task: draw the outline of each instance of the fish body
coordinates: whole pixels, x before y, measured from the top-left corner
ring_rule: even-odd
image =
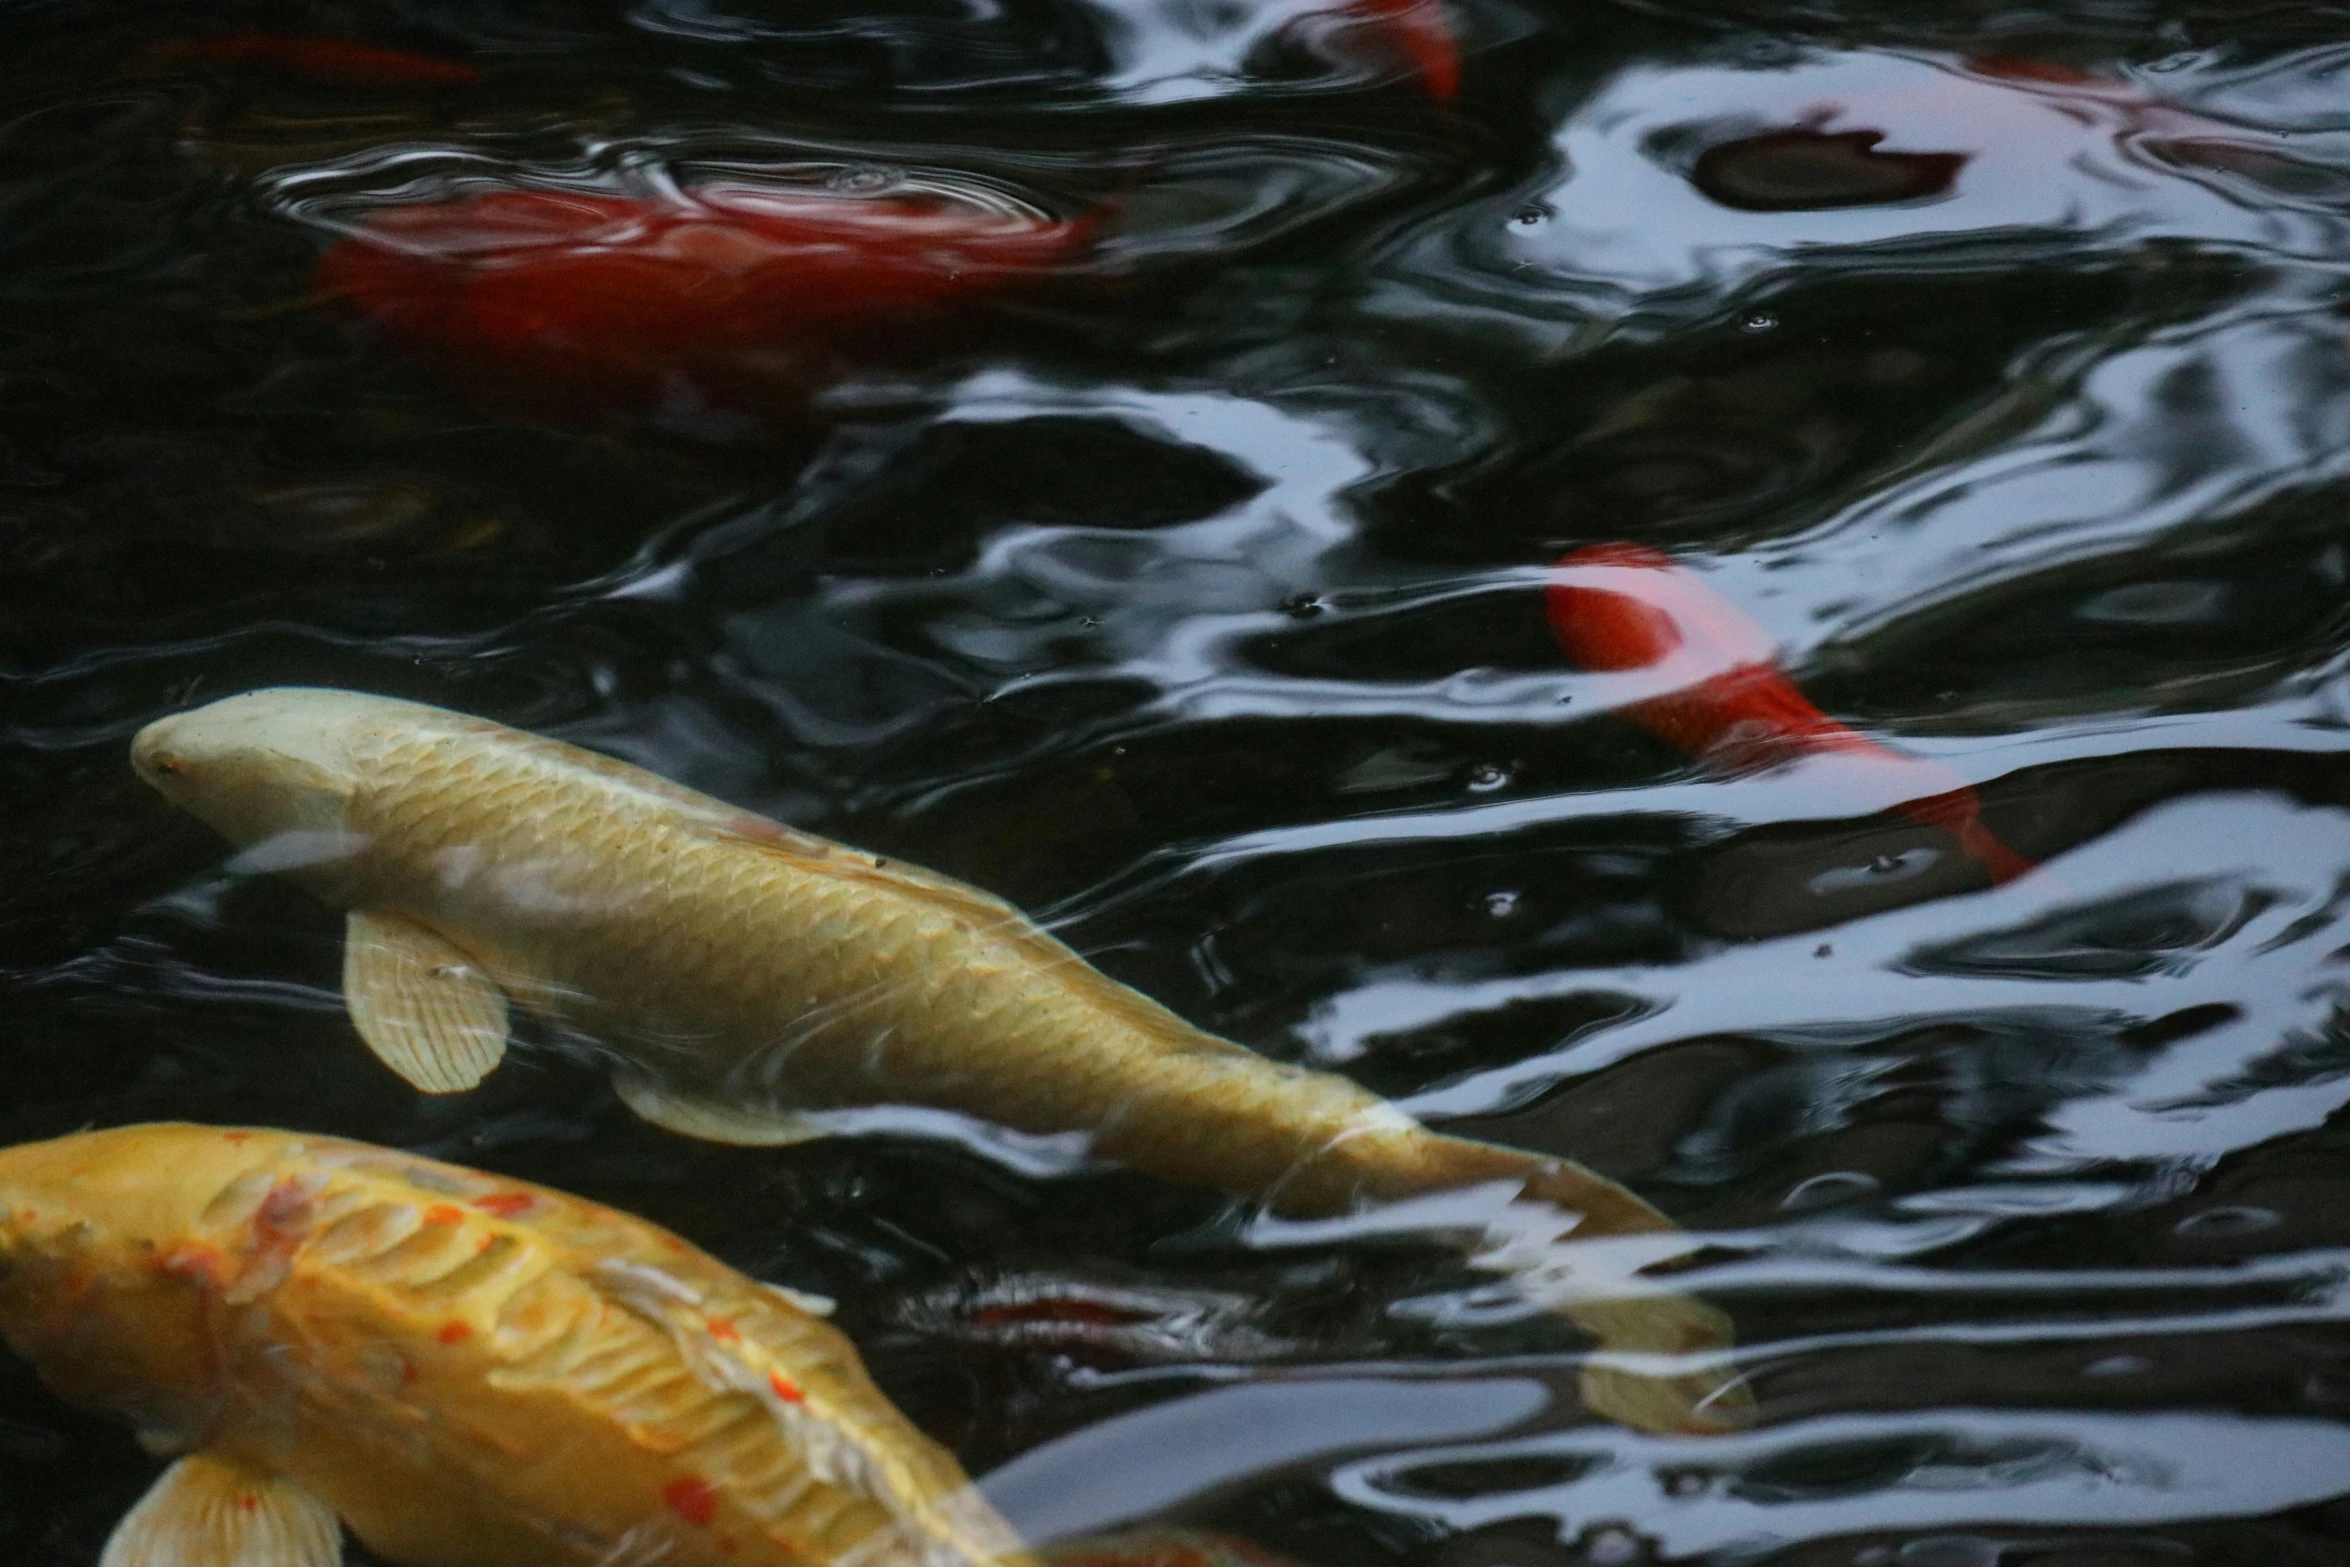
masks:
[[[109,1543],[106,1567],[330,1567],[341,1553],[337,1517],[375,1553],[403,1567],[582,1567],[593,1562],[805,1567],[1029,1567],[1030,1559],[948,1454],[917,1432],[872,1385],[850,1343],[796,1299],[745,1277],[653,1225],[562,1193],[354,1142],[259,1129],[155,1125],[86,1133],[0,1152],[0,1333],[65,1397],[129,1417],[150,1450],[179,1457]]]
[[[769,402],[820,381],[851,335],[898,329],[926,313],[1066,262],[1088,241],[1090,222],[1052,222],[963,204],[712,184],[662,199],[512,188],[380,211],[323,253],[315,277],[320,291],[347,299],[387,339],[481,394],[558,414],[605,408],[648,413],[685,398],[718,405]]]
[[[331,36],[246,32],[171,45],[166,56],[174,62],[264,67],[322,85],[396,87],[461,86],[479,84],[481,72],[461,62],[360,44]]]
[[[1571,552],[1554,565],[1545,588],[1545,609],[1553,634],[1568,657],[1590,671],[1644,673],[1657,681],[1659,692],[1624,705],[1625,715],[1716,771],[1730,773],[1784,764],[1809,756],[1837,755],[1885,775],[1905,796],[1892,808],[1914,820],[1948,831],[1998,885],[2035,868],[1981,824],[1979,798],[1958,774],[1940,765],[1891,750],[1832,718],[1811,703],[1777,667],[1777,648],[1759,626],[1664,552],[1633,543],[1608,543]]]
[[[253,692],[150,724],[133,744],[140,774],[247,850],[247,863],[282,869],[349,911],[344,990],[362,1037],[416,1086],[438,1092],[472,1087],[500,1059],[509,998],[591,1034],[617,1056],[616,1087],[632,1109],[671,1130],[721,1141],[780,1144],[826,1133],[829,1113],[878,1105],[922,1105],[1034,1135],[1080,1135],[1093,1155],[1310,1216],[1487,1182],[1570,1217],[1576,1237],[1671,1232],[1670,1223],[1631,1192],[1569,1162],[1435,1133],[1352,1081],[1275,1062],[1206,1032],[1099,972],[998,898],[935,874],[790,829],[594,753],[440,709],[347,692],[296,688]],[[1614,1347],[1667,1352],[1720,1347],[1726,1329],[1712,1310],[1678,1296],[1562,1305]],[[1710,1425],[1730,1415],[1693,1409],[1722,1390],[1726,1374],[1706,1367],[1659,1379],[1599,1366],[1586,1381],[1595,1398],[1639,1423]]]
[[[1348,0],[1344,13],[1347,18],[1394,51],[1423,91],[1436,103],[1449,104],[1458,94],[1462,71],[1459,46],[1441,0]]]

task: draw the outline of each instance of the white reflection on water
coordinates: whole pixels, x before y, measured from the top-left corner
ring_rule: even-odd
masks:
[[[1865,1035],[1868,1020],[1993,1015],[2060,1004],[2092,1013],[2142,1017],[2210,1003],[2237,1008],[2234,1019],[2171,1045],[2108,1084],[2050,1085],[2073,1093],[2047,1109],[2048,1128],[2008,1168],[2047,1176],[2117,1158],[2207,1160],[2235,1148],[2318,1123],[2350,1098],[2350,1079],[2279,1083],[2185,1110],[2178,1103],[2239,1072],[2257,1052],[2328,1023],[2344,999],[2340,986],[2308,983],[2311,952],[2340,943],[2334,881],[2350,863],[2350,816],[2261,794],[2207,794],[2167,803],[2062,857],[2050,873],[1964,898],[1896,910],[1841,928],[1825,956],[1815,934],[1727,945],[1682,966],[1570,969],[1525,976],[1450,980],[1421,973],[1374,973],[1321,1003],[1306,1029],[1315,1056],[1349,1059],[1377,1035],[1440,1025],[1535,998],[1601,992],[1638,998],[1634,1014],[1550,1052],[1477,1074],[1405,1101],[1416,1115],[1475,1114],[1522,1101],[1564,1080],[1664,1044],[1728,1032],[1826,1048]],[[2106,962],[2069,963],[2065,927],[2048,926],[2037,956],[2002,964],[1927,957],[1952,950],[1954,924],[1980,935],[2036,929],[2051,915],[2117,905],[2147,888],[2218,889],[2239,884],[2258,893],[2201,938],[2190,933],[2149,972],[2114,972]]]
[[[1303,1377],[1257,1381],[1160,1403],[1103,1421],[1032,1449],[982,1478],[981,1489],[1027,1538],[1041,1542],[1101,1530],[1199,1500],[1223,1486],[1259,1479],[1267,1470],[1293,1468],[1395,1444],[1453,1440],[1501,1432],[1527,1419],[1553,1402],[1550,1388],[1533,1378],[1428,1379]]]
[[[1838,1533],[1982,1523],[2144,1524],[2260,1515],[2337,1496],[2350,1486],[2350,1429],[2332,1422],[2204,1414],[1951,1410],[1924,1416],[1837,1416],[1793,1423],[1747,1434],[1697,1439],[1578,1432],[1355,1461],[1338,1467],[1330,1481],[1337,1494],[1366,1508],[1418,1517],[1460,1529],[1537,1512],[1556,1516],[1567,1536],[1589,1521],[1630,1518],[1670,1556]],[[1429,1464],[1524,1457],[1587,1462],[1589,1470],[1558,1484],[1455,1500],[1414,1493],[1401,1474]],[[1809,1484],[1800,1478],[1805,1460],[1825,1461],[1837,1477]]]

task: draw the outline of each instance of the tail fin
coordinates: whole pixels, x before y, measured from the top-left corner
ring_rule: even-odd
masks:
[[[1714,1306],[1669,1288],[1643,1269],[1676,1248],[1630,1243],[1609,1247],[1603,1237],[1678,1236],[1673,1223],[1629,1189],[1571,1161],[1436,1133],[1411,1124],[1339,1143],[1328,1151],[1348,1168],[1354,1198],[1389,1201],[1478,1185],[1515,1182],[1510,1216],[1490,1222],[1472,1263],[1510,1278],[1528,1299],[1573,1321],[1597,1341],[1597,1354],[1583,1369],[1580,1388],[1587,1409],[1643,1431],[1707,1434],[1744,1428],[1755,1418],[1751,1391],[1726,1354],[1734,1342],[1730,1320]]]

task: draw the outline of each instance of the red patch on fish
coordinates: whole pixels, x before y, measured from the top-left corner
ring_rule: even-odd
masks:
[[[806,1396],[802,1390],[779,1373],[771,1373],[768,1380],[771,1390],[783,1401],[796,1404],[804,1402]]]
[[[256,1213],[253,1225],[262,1236],[272,1241],[282,1241],[307,1229],[314,1211],[311,1193],[295,1178],[286,1178],[276,1183],[264,1199]]]
[[[167,55],[173,61],[215,63],[272,69],[322,85],[407,87],[474,85],[482,80],[479,70],[461,63],[402,51],[362,45],[341,38],[252,32],[173,45]]]
[[[734,1342],[739,1341],[740,1334],[730,1319],[715,1317],[706,1320],[706,1329],[713,1339],[722,1342]]]
[[[454,1346],[464,1342],[472,1336],[473,1332],[471,1325],[463,1321],[451,1321],[443,1326],[436,1335],[438,1342],[445,1346]]]
[[[690,1524],[705,1526],[710,1523],[715,1515],[718,1498],[715,1488],[706,1480],[688,1477],[670,1483],[663,1491],[663,1501],[669,1509]]]
[[[2116,83],[2080,68],[2051,61],[2015,56],[1974,56],[1966,61],[1968,68],[1980,75],[2069,87],[2115,87]]]
[[[531,1211],[538,1205],[534,1194],[519,1192],[489,1194],[472,1200],[471,1207],[500,1218],[513,1219]]]
[[[422,1215],[422,1223],[427,1226],[446,1226],[460,1224],[465,1220],[465,1214],[461,1209],[449,1204],[435,1204],[426,1208]]]
[[[911,318],[1061,264],[1086,243],[1092,222],[1042,222],[949,202],[714,185],[663,200],[548,190],[503,190],[381,211],[322,256],[315,279],[320,290],[347,298],[380,332],[477,392],[563,419],[596,409],[653,414],[685,407],[759,408],[804,396],[836,369],[845,345],[860,334],[901,337]]]
[[[1568,657],[1586,669],[1611,672],[1657,671],[1670,681],[1664,692],[1625,704],[1623,714],[1720,772],[1734,772],[1832,753],[1885,766],[1909,780],[1937,786],[1892,808],[1904,816],[1948,832],[1988,870],[1996,886],[2035,867],[1982,826],[1976,793],[1947,768],[1887,748],[1831,718],[1807,700],[1777,667],[1775,645],[1757,624],[1669,556],[1648,546],[1615,542],[1573,551],[1556,563],[1544,594],[1551,631]]]

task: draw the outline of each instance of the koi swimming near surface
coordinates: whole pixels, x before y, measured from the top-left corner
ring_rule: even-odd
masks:
[[[1572,551],[1553,566],[1544,590],[1549,628],[1567,657],[1588,671],[1642,673],[1659,680],[1659,693],[1629,702],[1619,711],[1715,771],[1731,773],[1781,765],[1806,757],[1834,756],[1866,765],[1904,792],[1893,811],[1946,832],[2001,885],[2036,868],[2034,862],[2016,852],[1983,826],[1978,796],[1960,775],[1936,763],[1894,751],[1834,720],[1804,697],[1777,665],[1777,649],[1762,628],[1668,555],[1645,545],[1611,542]]]
[[[479,70],[461,62],[361,44],[331,36],[247,32],[169,45],[164,57],[173,62],[263,67],[326,86],[419,87],[476,85],[483,79]]]
[[[1459,47],[1441,0],[1350,0],[1345,9],[1349,19],[1387,44],[1399,57],[1431,100],[1439,104],[1449,104],[1458,94],[1462,71]]]
[[[509,999],[592,1035],[617,1057],[615,1088],[637,1114],[678,1134],[772,1146],[853,1129],[833,1113],[873,1105],[927,1106],[1031,1135],[1081,1135],[1090,1154],[1167,1178],[1199,1182],[1306,1219],[1472,1187],[1498,1188],[1512,1216],[1548,1216],[1540,1243],[1485,1218],[1475,1261],[1503,1270],[1600,1340],[1582,1375],[1592,1408],[1645,1429],[1715,1430],[1744,1421],[1750,1394],[1724,1363],[1728,1325],[1714,1308],[1634,1274],[1678,1232],[1632,1192],[1569,1161],[1436,1133],[1348,1079],[1280,1064],[1203,1031],[1097,970],[1000,899],[943,877],[794,830],[589,751],[434,707],[343,691],[282,687],[229,698],[149,724],[133,741],[133,764],[146,781],[243,848],[242,866],[283,872],[348,912],[343,991],[356,1029],[382,1060],[427,1093],[473,1087],[506,1050]]]
[[[129,1418],[146,1448],[175,1461],[116,1528],[103,1567],[334,1567],[343,1552],[338,1518],[374,1553],[402,1567],[564,1567],[657,1562],[678,1567],[1033,1567],[1035,1561],[948,1454],[913,1427],[871,1383],[853,1346],[796,1295],[749,1279],[650,1223],[550,1190],[355,1142],[268,1130],[150,1124],[0,1150],[0,1333],[64,1398]]]
[[[760,409],[804,396],[831,375],[859,334],[897,333],[926,314],[1067,264],[1089,243],[1093,220],[1056,221],[967,202],[712,183],[658,199],[542,189],[502,189],[378,211],[323,253],[314,277],[319,293],[347,300],[384,338],[473,393],[560,419],[608,409],[641,416],[707,407]]]

